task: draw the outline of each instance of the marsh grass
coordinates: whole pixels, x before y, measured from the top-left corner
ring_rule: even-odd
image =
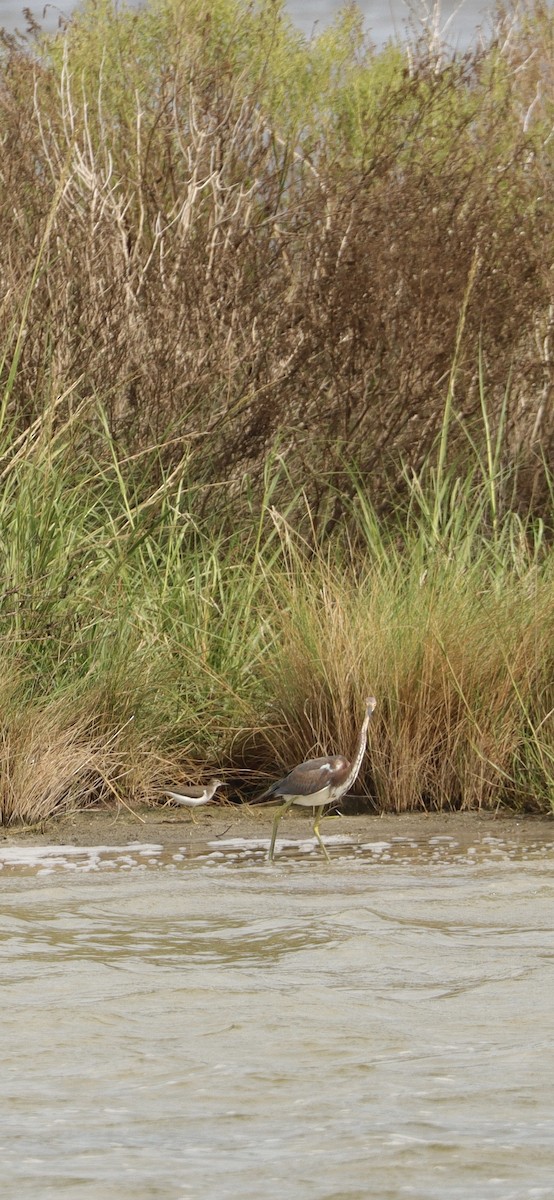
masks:
[[[364,694],[372,690],[380,699],[370,732],[371,749],[360,779],[367,795],[385,809],[493,807],[504,802],[529,808],[552,799],[553,615],[551,566],[522,561],[522,548],[519,542],[517,566],[506,550],[501,558],[486,539],[473,534],[470,546],[428,549],[430,529],[422,524],[406,537],[401,533],[355,573],[320,560],[301,571],[301,587],[296,578],[289,605],[279,605],[279,647],[266,667],[271,694],[284,719],[276,744],[279,760],[290,761],[290,743],[321,753],[330,746],[351,748]]]
[[[291,493],[289,514],[272,503],[287,470],[277,455],[267,465],[264,501],[235,533],[195,516],[199,489],[183,468],[161,476],[142,461],[139,477],[120,461],[101,411],[97,423],[106,440],[101,465],[92,457],[74,461],[70,428],[31,443],[23,457],[17,443],[2,499],[0,548],[5,586],[0,602],[0,679],[2,812],[5,823],[32,822],[70,808],[117,800],[130,806],[162,799],[165,787],[218,772],[238,798],[252,798],[270,776],[312,753],[352,750],[366,693],[379,697],[358,789],[370,807],[390,810],[513,807],[550,810],[554,777],[554,623],[552,554],[538,522],[525,524],[514,513],[494,521],[493,485],[476,462],[469,478],[430,470],[411,482],[407,504],[385,522],[378,516],[358,478],[345,529],[318,539],[306,499]],[[305,519],[298,525],[292,518],[304,505]]]

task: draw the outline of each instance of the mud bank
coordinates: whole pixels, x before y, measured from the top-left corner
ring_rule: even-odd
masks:
[[[14,842],[41,845],[56,843],[77,846],[101,844],[122,845],[138,840],[155,842],[164,847],[201,844],[215,839],[232,837],[250,839],[269,838],[275,809],[271,807],[219,805],[199,811],[167,808],[138,808],[132,811],[123,807],[92,809],[49,820],[39,827],[20,827],[0,828],[0,838],[5,843]],[[494,836],[523,846],[530,841],[554,839],[554,821],[551,817],[528,815],[512,815],[477,812],[473,813],[423,813],[343,815],[323,820],[321,826],[322,837],[341,834],[362,842],[412,838],[421,839],[442,836],[455,837],[461,844],[478,842],[481,838]],[[304,839],[311,836],[310,816],[307,812],[293,811],[282,819],[278,837]]]

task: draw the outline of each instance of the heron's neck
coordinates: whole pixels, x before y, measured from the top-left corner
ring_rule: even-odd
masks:
[[[370,720],[372,714],[366,713],[362,726],[355,756],[352,762],[350,773],[344,785],[344,795],[351,787],[357,777],[366,751],[367,741],[367,733]]]

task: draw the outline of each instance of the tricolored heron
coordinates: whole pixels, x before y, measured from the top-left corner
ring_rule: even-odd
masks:
[[[355,755],[352,763],[342,755],[324,757],[308,760],[295,767],[288,775],[271,786],[260,798],[282,797],[285,802],[275,816],[269,852],[269,860],[273,860],[278,826],[284,814],[294,805],[316,808],[313,832],[326,858],[330,861],[329,855],[319,833],[319,825],[324,808],[337,801],[348,792],[358,775],[367,745],[367,730],[376,705],[375,697],[369,697],[366,701],[366,710]]]

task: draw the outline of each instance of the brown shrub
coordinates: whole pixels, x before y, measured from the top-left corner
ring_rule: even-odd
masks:
[[[376,494],[402,486],[404,467],[418,471],[437,440],[453,365],[456,420],[450,453],[466,455],[469,435],[482,442],[479,356],[481,352],[493,434],[509,388],[505,460],[520,463],[520,503],[542,505],[542,462],[552,458],[554,427],[552,343],[554,302],[551,203],[546,189],[550,152],[542,108],[528,98],[530,83],[515,49],[531,37],[527,29],[503,51],[495,46],[443,65],[424,58],[392,77],[377,111],[345,87],[323,134],[285,131],[263,106],[263,88],[214,58],[207,34],[168,46],[164,72],[125,102],[106,102],[101,76],[73,77],[70,40],[63,64],[39,62],[22,47],[6,48],[0,82],[1,183],[0,240],[8,249],[1,265],[0,339],[7,352],[4,379],[15,350],[20,358],[9,399],[16,428],[24,428],[50,400],[80,380],[72,400],[92,392],[105,402],[113,435],[121,450],[133,453],[160,442],[169,461],[193,450],[192,468],[201,483],[229,481],[223,504],[242,494],[245,474],[257,482],[269,447],[278,444],[294,484],[304,482],[316,519],[328,521],[330,492],[335,496],[331,523],[344,516],[338,493],[349,491],[348,467],[355,460]],[[217,503],[222,491],[207,490],[207,503]]]

